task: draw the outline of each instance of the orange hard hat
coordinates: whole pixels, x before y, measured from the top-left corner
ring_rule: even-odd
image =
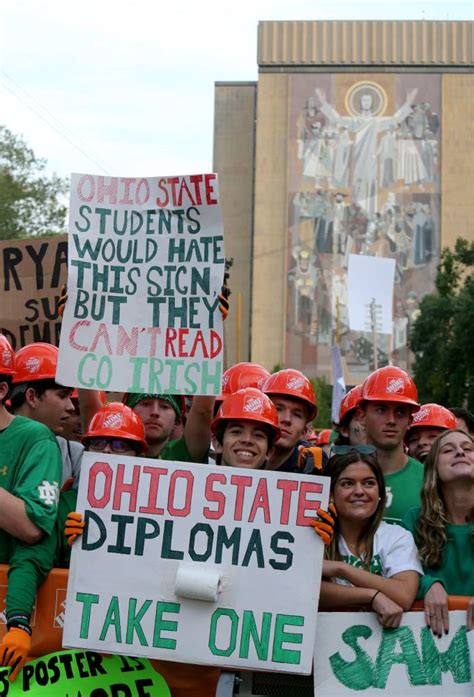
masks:
[[[418,411],[419,407],[417,388],[412,378],[403,370],[394,366],[387,366],[378,369],[370,374],[365,380],[362,386],[362,401],[375,401],[394,402],[406,404],[412,407],[412,411]]]
[[[414,414],[410,429],[417,427],[432,427],[444,429],[456,429],[456,419],[453,413],[443,406],[434,403],[430,403],[421,406],[419,410]]]
[[[102,437],[121,438],[140,443],[141,449],[146,450],[147,446],[145,438],[145,429],[142,421],[138,415],[129,407],[119,402],[114,402],[103,406],[96,412],[89,422],[88,427],[82,438],[85,444],[89,438]]]
[[[267,379],[262,387],[262,391],[269,395],[279,395],[301,400],[307,404],[310,409],[309,420],[313,420],[317,413],[316,396],[312,385],[308,378],[298,370],[292,369],[283,369],[271,375]]]
[[[331,429],[324,429],[319,432],[318,437],[317,445],[319,446],[326,445],[330,443],[330,438],[332,431]]]
[[[39,342],[26,345],[17,351],[15,357],[15,372],[14,383],[21,383],[39,380],[49,379],[56,380],[56,370],[59,351],[57,347],[51,344]]]
[[[260,389],[270,374],[265,368],[256,363],[242,362],[231,366],[223,373],[221,387],[221,394],[217,399],[221,401],[227,396],[241,389],[252,387]]]
[[[339,415],[339,419],[338,423],[341,424],[346,416],[353,410],[356,409],[359,403],[362,399],[362,384],[357,386],[356,386],[347,392],[340,404]]]
[[[222,403],[212,424],[212,432],[215,434],[219,424],[228,420],[243,420],[255,422],[267,425],[273,430],[275,436],[275,440],[280,437],[280,432],[278,414],[274,405],[270,398],[259,389],[248,387],[240,390],[226,397]]]
[[[313,428],[305,438],[305,440],[311,443],[318,444],[318,435],[317,433]]]
[[[0,375],[8,375],[15,376],[15,355],[13,349],[5,336],[0,334]]]

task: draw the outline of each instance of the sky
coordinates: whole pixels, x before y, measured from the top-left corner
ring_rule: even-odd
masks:
[[[149,176],[198,173],[212,171],[214,81],[257,80],[257,24],[261,20],[379,19],[474,20],[473,0],[404,0],[388,1],[340,0],[336,3],[304,0],[177,0],[171,3],[154,0],[86,0],[66,2],[62,0],[16,0],[0,10],[0,123],[25,139],[37,156],[47,159],[49,171],[66,177],[72,172],[125,176]]]

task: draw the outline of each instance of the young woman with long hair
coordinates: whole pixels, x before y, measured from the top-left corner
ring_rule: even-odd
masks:
[[[450,430],[442,433],[434,442],[424,464],[424,481],[421,496],[421,508],[414,509],[405,516],[403,524],[414,535],[425,574],[420,583],[419,597],[424,598],[426,624],[439,636],[449,630],[448,595],[460,595],[471,596],[467,611],[467,629],[474,629],[474,442],[472,436],[461,430]]]
[[[344,449],[344,454],[335,455],[329,460],[325,473],[331,477],[331,492],[337,512],[334,540],[326,549],[326,559],[323,563],[322,581],[319,610],[352,607],[373,609],[377,614],[378,621],[385,627],[397,627],[400,623],[403,612],[409,609],[415,599],[422,570],[412,535],[398,525],[390,525],[383,521],[386,493],[383,475],[377,463],[373,446],[364,445],[360,446],[336,446],[337,451]]]

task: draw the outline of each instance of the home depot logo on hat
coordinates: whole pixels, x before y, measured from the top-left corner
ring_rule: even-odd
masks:
[[[393,378],[387,377],[387,393],[398,393],[403,392],[404,388],[404,382],[403,378],[399,377],[391,377]]]
[[[104,420],[103,427],[106,428],[119,429],[123,423],[123,419],[122,414],[117,413],[113,413],[108,415]]]
[[[40,364],[40,359],[36,357],[31,357],[27,359],[26,364],[25,366],[28,373],[33,374],[38,373],[40,369],[41,363]]]
[[[429,408],[422,408],[417,412],[413,415],[413,419],[412,424],[413,425],[420,421],[424,420],[425,418],[427,419],[430,417],[431,411]]]
[[[255,397],[249,397],[244,401],[243,411],[247,413],[254,413],[263,414],[263,398]]]
[[[2,352],[2,361],[5,367],[9,367],[11,365],[12,361],[12,357],[10,353],[10,352],[6,350]]]
[[[305,379],[304,376],[290,376],[287,382],[287,386],[288,388],[296,391],[300,390],[304,387],[305,383]]]

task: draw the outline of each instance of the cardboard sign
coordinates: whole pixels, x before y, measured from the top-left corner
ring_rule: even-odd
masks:
[[[395,270],[395,259],[351,254],[349,258],[348,273],[348,293],[349,325],[351,330],[371,332],[373,325],[377,333],[392,334],[393,328],[392,313]]]
[[[383,629],[377,621],[375,613],[319,613],[315,653],[315,697],[338,697],[363,693],[372,695],[384,693],[393,697],[405,697],[418,695],[452,697],[473,695],[472,657],[466,630],[466,611],[449,611],[449,634],[437,639],[426,625],[423,613],[405,613],[400,627],[396,629]]]
[[[224,275],[225,260],[216,174],[153,178],[115,178],[74,174],[71,181],[69,236],[68,301],[63,321],[57,377],[61,383],[85,388],[133,392],[218,395],[220,391],[223,356],[223,336],[219,297]]]
[[[77,510],[85,512],[87,530],[73,550],[67,598],[63,645],[189,663],[303,673],[311,672],[323,549],[323,543],[308,525],[318,507],[328,504],[329,478],[309,476],[85,453],[82,466]]]
[[[10,668],[0,668],[0,696],[17,697],[24,695],[31,697],[65,697],[65,695],[82,695],[82,697],[152,697],[170,697],[170,692],[164,680],[153,668],[148,660],[118,656],[103,656],[85,651],[62,651],[57,653],[46,655],[25,665],[14,683],[10,683],[8,679]]]
[[[0,242],[0,332],[6,336],[15,350],[33,342],[46,342],[58,345],[61,325],[61,319],[58,313],[58,303],[62,284],[66,282],[67,272],[67,236],[58,236],[50,238],[30,238],[26,240],[9,240]]]

